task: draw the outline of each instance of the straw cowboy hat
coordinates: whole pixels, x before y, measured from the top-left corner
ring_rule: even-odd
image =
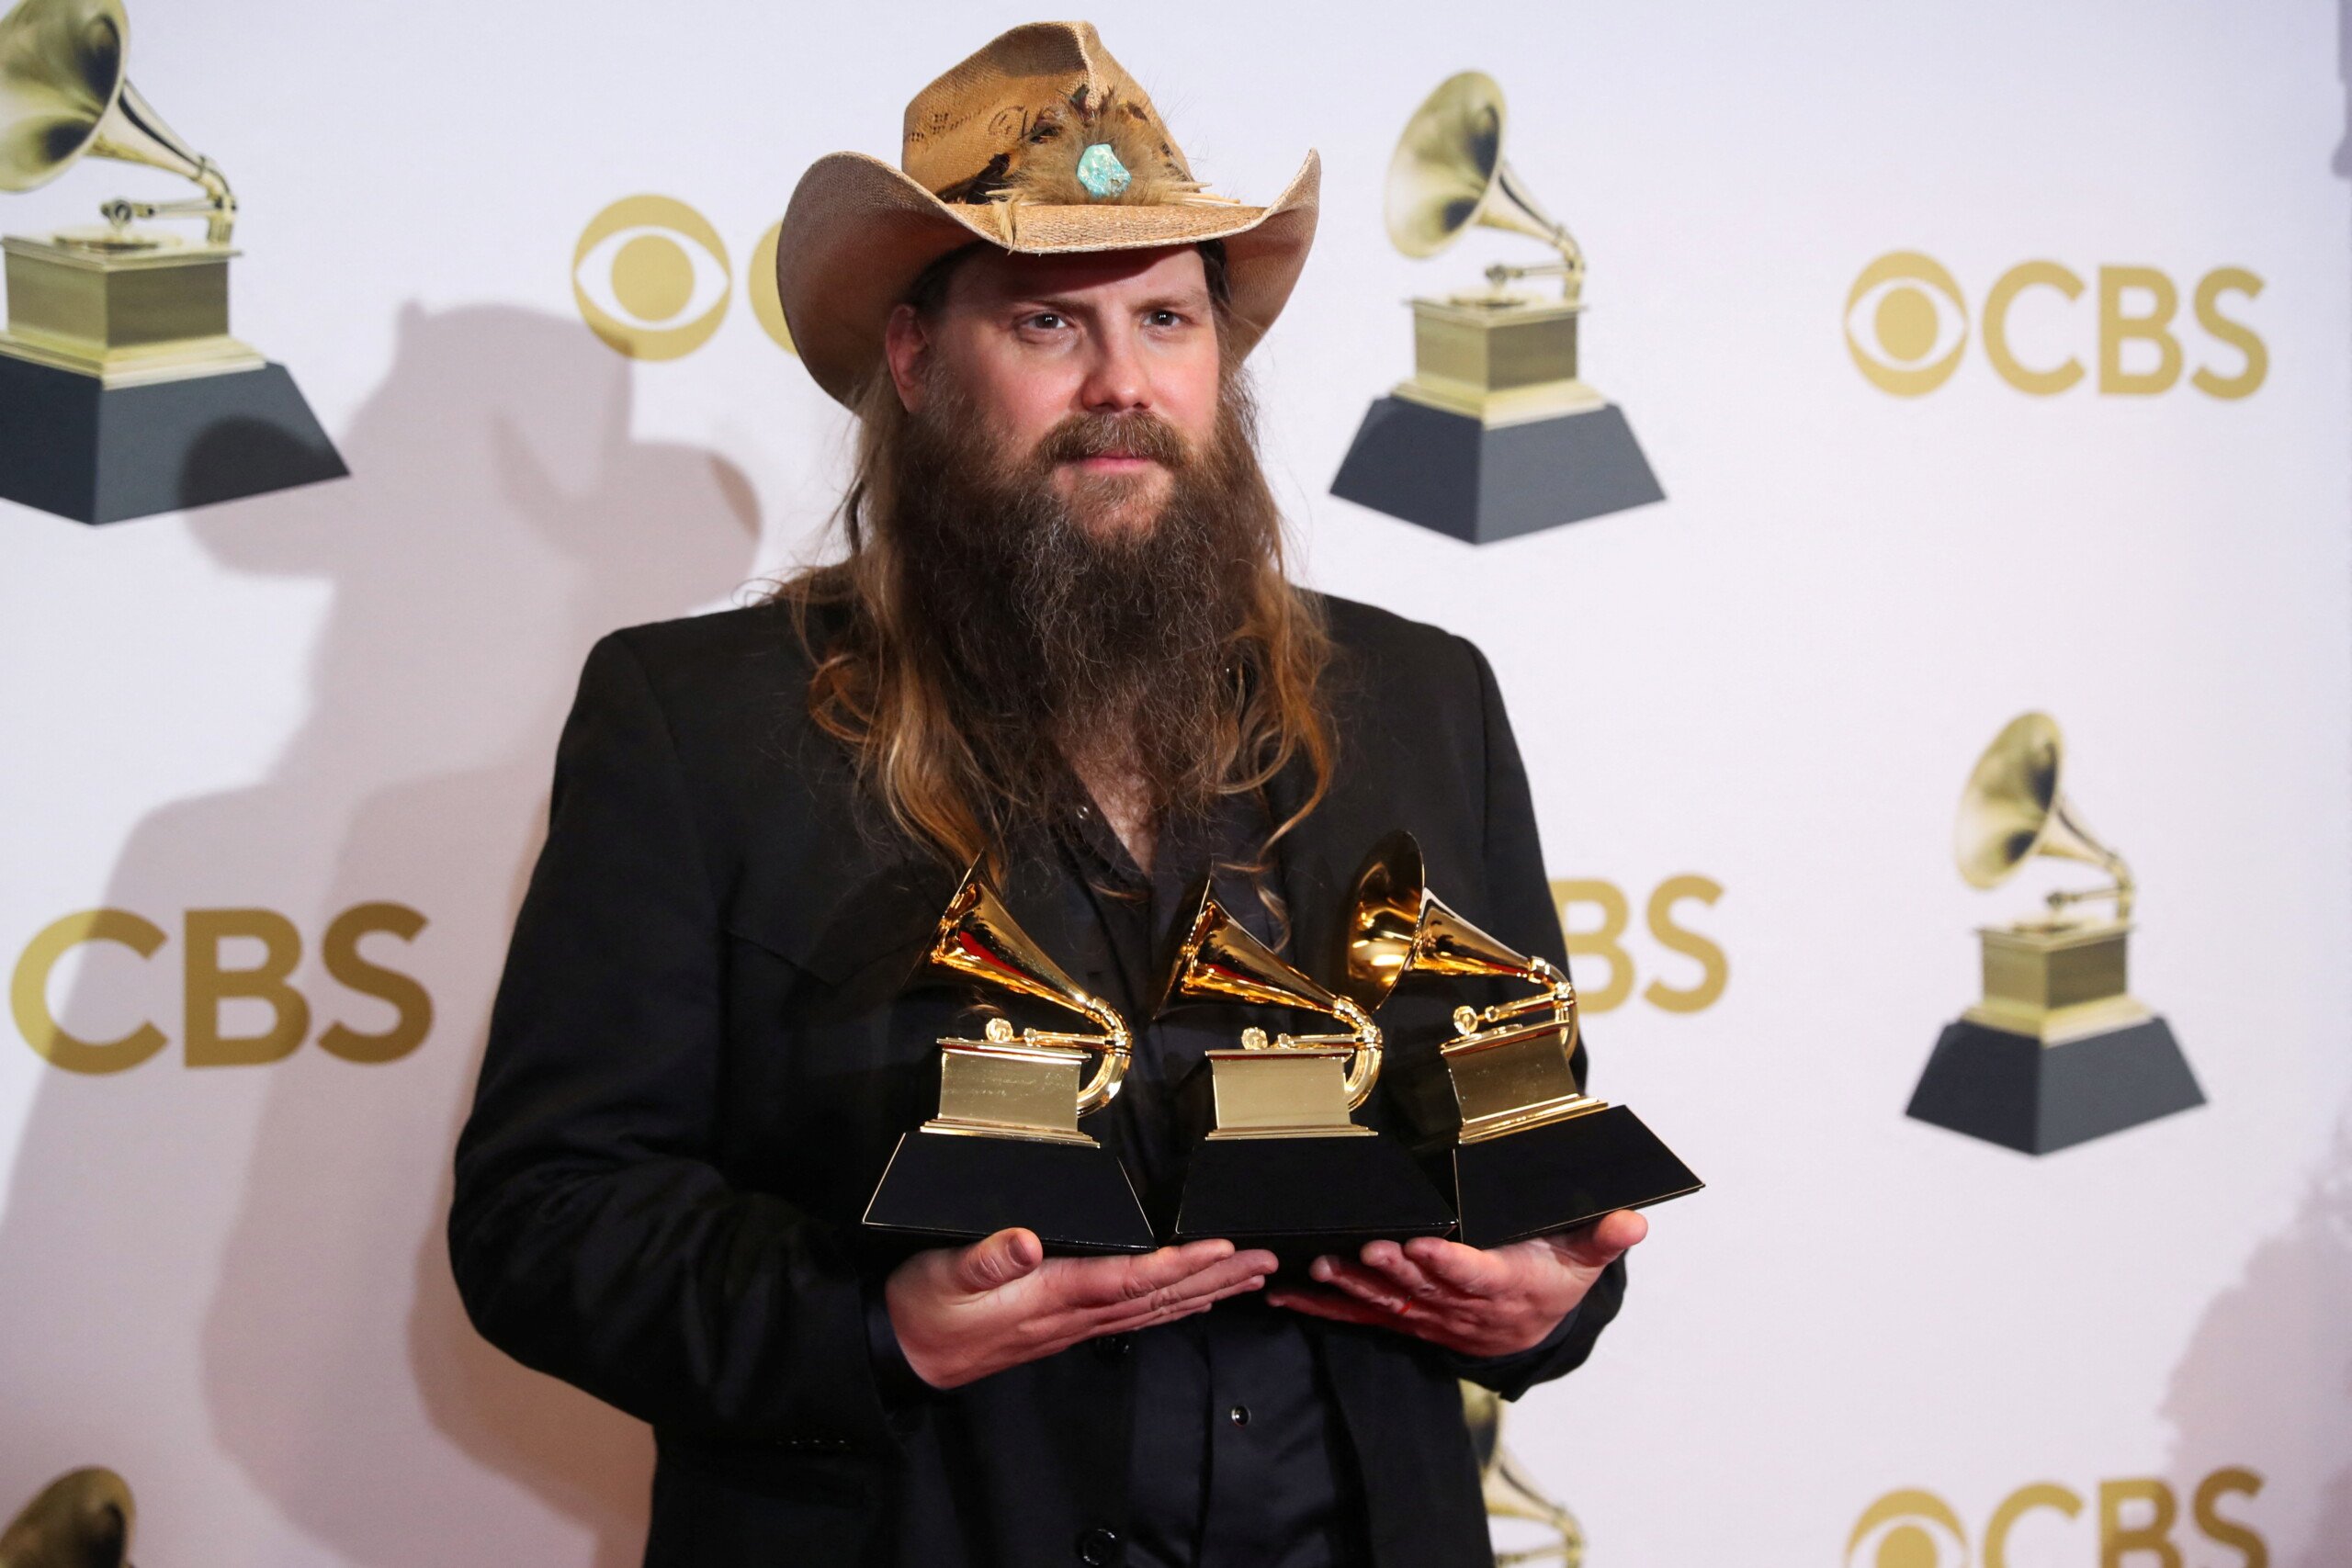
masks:
[[[1279,315],[1304,263],[1316,225],[1320,162],[1313,151],[1273,205],[1250,207],[1204,190],[1148,97],[1103,47],[1091,22],[1029,24],[1006,32],[919,92],[906,108],[899,169],[860,152],[837,152],[818,160],[799,181],[782,222],[776,254],[779,296],[794,344],[820,387],[847,404],[880,362],[886,321],[922,269],[938,257],[978,240],[1026,255],[1166,246],[1221,239],[1227,246],[1232,353],[1245,355]]]

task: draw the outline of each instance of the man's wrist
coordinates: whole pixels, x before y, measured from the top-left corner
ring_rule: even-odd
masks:
[[[900,1344],[889,1313],[882,1282],[872,1279],[864,1281],[863,1292],[868,1356],[881,1400],[895,1427],[905,1424],[922,1404],[939,1393],[914,1371]]]
[[[1478,1356],[1458,1351],[1453,1353],[1464,1369],[1493,1370],[1507,1369],[1522,1360],[1536,1359],[1555,1349],[1572,1331],[1581,1308],[1581,1304],[1570,1308],[1542,1339],[1523,1348],[1488,1356]]]

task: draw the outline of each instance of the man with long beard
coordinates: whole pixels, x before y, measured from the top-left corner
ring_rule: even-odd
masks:
[[[548,837],[518,920],[473,1115],[460,1142],[450,1245],[460,1291],[482,1332],[516,1356],[653,1423],[660,1446],[648,1563],[1102,1564],[1458,1568],[1489,1560],[1457,1377],[1512,1394],[1579,1364],[1617,1305],[1638,1216],[1484,1252],[1437,1239],[1374,1243],[1266,1290],[1276,1258],[1208,1240],[1135,1257],[1050,1258],[1031,1231],[895,1256],[861,1241],[858,1218],[898,1136],[925,1114],[958,999],[905,982],[958,872],[985,859],[1023,930],[1137,1025],[1135,1067],[1090,1131],[1121,1156],[1154,1218],[1166,1219],[1184,1166],[1173,1087],[1236,1023],[1215,1016],[1153,1021],[1155,952],[1201,879],[1266,943],[1326,974],[1344,874],[1387,828],[1412,826],[1449,900],[1505,940],[1564,964],[1524,779],[1490,671],[1466,642],[1290,584],[1239,363],[1287,299],[1314,231],[1315,160],[1269,209],[1203,194],[1147,99],[1082,23],[1008,32],[921,94],[908,110],[904,173],[849,153],[820,161],[796,192],[778,246],[786,316],[810,371],[862,421],[842,559],[787,581],[763,606],[614,634],[592,653],[560,752]],[[1407,1068],[1464,993],[1391,1004]]]

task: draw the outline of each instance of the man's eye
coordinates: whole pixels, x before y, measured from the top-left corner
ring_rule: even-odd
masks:
[[[1151,312],[1149,317],[1150,324],[1157,327],[1166,327],[1181,324],[1182,317],[1173,310],[1162,309]]]
[[[1065,320],[1056,312],[1040,312],[1029,318],[1028,325],[1045,330],[1053,330],[1061,326]]]

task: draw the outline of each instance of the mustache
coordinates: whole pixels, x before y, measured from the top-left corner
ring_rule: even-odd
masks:
[[[1061,464],[1091,457],[1111,456],[1148,458],[1173,471],[1187,468],[1193,460],[1191,445],[1182,434],[1159,416],[1147,412],[1116,414],[1100,413],[1073,415],[1064,419],[1038,441],[1031,461],[1036,470],[1048,471]]]

